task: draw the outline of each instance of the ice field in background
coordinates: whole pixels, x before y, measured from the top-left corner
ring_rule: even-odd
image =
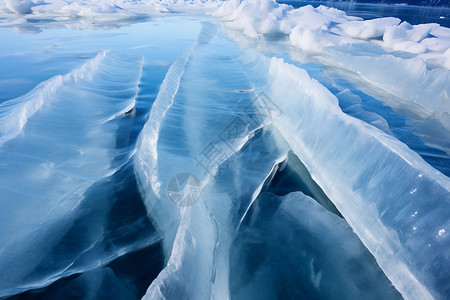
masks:
[[[0,285],[0,297],[55,299],[71,297],[86,299],[229,299],[282,299],[289,298],[328,299],[447,299],[450,294],[450,29],[438,24],[410,24],[394,16],[364,20],[333,8],[306,6],[297,8],[267,0],[221,1],[9,1],[0,2],[0,34],[6,42],[0,46]]]

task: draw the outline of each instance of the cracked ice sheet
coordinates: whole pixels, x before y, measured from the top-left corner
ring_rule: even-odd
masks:
[[[290,119],[296,108],[288,106],[296,100],[290,95],[282,100],[288,102],[281,106],[279,95],[273,93],[273,87],[266,77],[268,64],[267,59],[253,53],[239,52],[236,46],[216,33],[215,25],[205,24],[197,43],[174,63],[168,73],[151,112],[149,119],[140,136],[135,163],[136,171],[149,213],[164,238],[164,247],[167,260],[166,267],[148,289],[145,298],[200,297],[225,298],[229,296],[229,261],[230,245],[234,233],[244,219],[266,180],[276,164],[285,159],[290,146],[299,153],[297,141],[285,132],[296,131],[297,127],[293,126],[289,129],[280,125],[281,120]],[[168,198],[167,191],[171,178],[186,171],[198,178],[202,192],[200,200],[192,206],[179,208]],[[259,103],[253,101],[264,85],[280,107],[275,115],[255,122],[253,118]],[[226,153],[210,168],[204,169],[198,160],[211,145]],[[220,137],[225,129],[235,122],[237,116],[243,123],[242,132],[232,139],[224,140]],[[307,88],[296,95],[307,95],[314,91]],[[306,117],[300,114],[305,119],[314,118],[314,113]],[[320,105],[325,109],[327,102]],[[325,88],[319,86],[319,93]],[[332,104],[331,111],[336,110]]]
[[[140,136],[135,164],[149,213],[164,238],[164,247],[168,265],[148,289],[146,298],[194,297],[198,296],[222,298],[228,296],[228,256],[232,233],[236,228],[273,167],[287,152],[286,144],[268,129],[258,129],[265,124],[264,120],[252,119],[250,115],[255,96],[251,84],[243,73],[237,60],[238,50],[237,45],[216,34],[217,25],[205,24],[197,43],[176,62],[169,71],[153,107],[148,121]],[[185,171],[199,178],[202,191],[200,200],[192,206],[181,209],[169,200],[166,191],[172,177]],[[221,154],[214,164],[205,160],[204,150],[212,147]],[[239,126],[232,136],[225,130],[230,126]]]

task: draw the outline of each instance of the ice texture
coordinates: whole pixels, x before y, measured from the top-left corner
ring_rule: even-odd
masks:
[[[375,258],[394,285],[406,299],[444,299],[450,287],[443,278],[448,278],[448,255],[449,243],[448,234],[450,179],[427,164],[418,155],[403,144],[375,128],[342,113],[335,98],[330,92],[301,69],[274,58],[265,60],[249,54],[250,65],[257,66],[260,61],[258,70],[251,73],[269,74],[266,83],[259,88],[270,89],[269,96],[274,99],[284,113],[273,122],[291,147],[294,153],[301,157],[312,176],[330,198]]]
[[[0,129],[0,146],[9,140],[19,135],[30,117],[40,110],[42,106],[54,100],[54,95],[62,89],[66,83],[76,83],[82,80],[89,80],[96,71],[108,52],[102,51],[89,61],[77,69],[67,74],[54,77],[40,84],[28,93],[18,98],[6,101],[0,104],[0,115],[2,126]]]
[[[322,6],[316,8],[306,6],[295,9],[290,6],[276,3],[270,0],[259,1],[254,0],[228,1],[212,14],[223,21],[223,25],[254,38],[275,34],[289,36],[290,42],[295,48],[314,56],[326,65],[342,68],[352,72],[367,84],[379,90],[380,94],[389,94],[381,100],[395,110],[404,110],[426,122],[430,119],[437,120],[443,128],[443,137],[450,137],[450,104],[449,100],[450,90],[450,29],[434,24],[411,25],[396,18],[381,18],[369,20],[348,16],[342,11]],[[449,153],[445,145],[442,150]]]
[[[341,66],[356,73],[365,81],[379,89],[389,93],[393,96],[385,103],[394,108],[399,107],[425,119],[437,119],[450,135],[450,104],[449,100],[450,90],[450,71],[444,70],[440,68],[428,69],[426,63],[419,58],[415,57],[406,59],[395,56],[385,52],[382,48],[362,45],[345,46],[338,48],[329,48],[324,50],[327,63]]]
[[[173,64],[166,77],[138,142],[135,164],[136,171],[149,214],[164,239],[164,252],[167,258],[166,267],[148,289],[145,299],[202,296],[222,299],[230,296],[230,253],[233,236],[249,215],[263,185],[279,162],[285,159],[290,148],[303,161],[307,169],[374,257],[396,289],[407,299],[444,299],[449,287],[445,280],[449,275],[447,270],[449,245],[448,232],[450,180],[425,162],[421,157],[397,140],[376,128],[343,113],[338,105],[338,100],[322,85],[309,77],[306,71],[276,58],[269,59],[255,52],[236,49],[217,35],[213,25],[205,24],[197,43]],[[186,171],[199,179],[201,194],[199,202],[189,207],[177,207],[168,197],[167,188],[171,178]],[[272,102],[270,118],[252,120],[259,110],[255,99],[266,99],[263,91]],[[218,153],[216,165],[204,169],[201,161],[202,153],[212,145]],[[244,125],[239,133],[230,140],[221,140],[222,130],[237,120]]]
[[[354,38],[363,39],[372,39],[381,37],[384,35],[387,28],[395,28],[401,21],[400,19],[391,17],[387,17],[385,18],[381,18],[369,20],[364,20],[352,21],[344,23],[339,25],[347,35]]]
[[[129,251],[131,245],[123,245],[117,248],[111,246],[108,252],[102,242],[103,234],[98,234],[97,230],[101,230],[93,220],[92,227],[84,230],[84,236],[80,237],[72,229],[78,226],[80,216],[89,215],[86,211],[97,211],[100,225],[114,196],[111,190],[103,188],[105,179],[113,180],[113,175],[128,162],[132,153],[116,147],[121,120],[134,109],[141,74],[142,58],[125,56],[109,51],[103,51],[83,65],[67,74],[49,79],[25,95],[1,104],[0,126],[3,138],[0,147],[0,218],[7,226],[0,226],[0,297],[16,294],[28,289],[43,287],[62,277],[96,268]],[[159,239],[157,235],[148,235],[149,240]],[[106,206],[98,207],[102,202]]]
[[[301,66],[247,49],[223,37],[218,24],[203,21],[203,28],[196,42],[172,64],[166,75],[135,148],[121,149],[119,140],[121,120],[133,115],[141,78],[142,59],[104,50],[80,67],[65,75],[50,78],[25,95],[0,104],[0,196],[9,201],[0,201],[0,217],[8,226],[0,227],[0,298],[46,286],[62,277],[81,272],[97,272],[98,267],[139,246],[135,243],[109,248],[105,244],[104,225],[95,226],[78,241],[70,229],[88,224],[77,224],[86,209],[98,210],[102,224],[112,192],[103,186],[124,169],[135,176],[151,222],[158,232],[146,232],[145,246],[162,240],[165,267],[148,288],[145,299],[211,298],[215,299],[284,296],[286,291],[278,288],[271,264],[265,264],[253,274],[245,246],[252,238],[265,240],[270,262],[280,252],[289,263],[278,275],[284,278],[287,269],[296,265],[296,279],[303,278],[307,296],[340,295],[334,290],[345,287],[346,298],[394,298],[398,296],[388,281],[407,299],[446,299],[450,292],[449,250],[450,179],[425,162],[417,153],[391,135],[390,123],[380,115],[364,110],[361,98],[347,89],[338,93],[339,100]],[[345,70],[384,96],[385,105],[417,115],[414,126],[419,133],[438,132],[422,139],[449,153],[449,92],[450,30],[435,24],[413,26],[392,17],[365,21],[335,9],[307,6],[297,9],[268,0],[226,1],[214,14],[220,25],[265,44],[267,38],[280,38],[293,54],[316,59],[322,66]],[[126,23],[157,14],[181,10],[206,12],[221,2],[116,1],[53,1],[49,4],[35,1],[6,2],[1,8],[3,26],[36,24],[47,19],[78,28],[84,25]],[[303,163],[309,182],[320,196],[313,199],[297,191],[283,196],[269,195],[264,188],[291,154]],[[192,192],[192,206],[179,206],[169,192],[170,184],[179,174],[188,174],[191,183],[179,193]],[[286,250],[271,242],[288,237],[297,246]],[[326,249],[307,256],[300,251],[312,246]],[[260,213],[272,232],[257,227]],[[368,267],[355,272],[343,269],[354,264]],[[301,233],[319,238],[312,243],[302,239]],[[345,246],[335,251],[328,249],[340,242]],[[241,258],[235,247],[243,250],[246,256]],[[75,239],[76,249],[66,246]],[[373,279],[372,287],[363,289]]]

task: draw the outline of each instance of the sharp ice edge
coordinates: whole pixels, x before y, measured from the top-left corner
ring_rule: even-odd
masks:
[[[236,231],[238,231],[242,223],[246,217],[252,206],[255,201],[259,195],[261,191],[264,184],[267,180],[274,172],[278,165],[282,162],[287,159],[288,155],[288,153],[286,153],[286,154],[278,159],[273,165],[271,170],[267,175],[262,182],[254,192],[251,199],[250,203],[239,221],[239,223],[236,229]]]
[[[441,253],[448,253],[448,235],[439,235],[438,232],[447,232],[450,215],[450,179],[434,169],[415,153],[397,140],[375,128],[342,113],[337,104],[337,99],[319,83],[309,77],[306,71],[275,58],[269,59],[252,52],[243,58],[245,64],[255,67],[251,74],[268,74],[266,82],[257,88],[265,92],[269,86],[268,95],[278,104],[283,112],[282,116],[273,122],[297,156],[301,157],[314,179],[323,189],[377,260],[381,267],[397,289],[408,299],[420,299],[445,298],[444,292],[449,286],[439,286],[439,276],[450,262]]]
[[[164,79],[154,103],[151,109],[148,120],[141,132],[136,146],[135,167],[138,181],[140,179],[141,192],[145,195],[148,191],[147,186],[151,187],[151,193],[157,198],[161,198],[161,184],[158,173],[158,156],[157,145],[162,121],[172,105],[179,88],[181,79],[185,70],[185,66],[188,61],[190,56],[196,47],[204,42],[212,34],[210,26],[204,25],[196,42],[187,50],[171,65]],[[158,211],[163,211],[165,206],[158,206]],[[148,207],[150,213],[155,211]]]
[[[134,107],[142,71],[143,59],[125,56],[113,52],[103,51],[93,59],[68,74],[55,77],[41,84],[26,95],[3,104],[3,109],[10,108],[12,112],[3,115],[1,121],[7,124],[26,116],[27,125],[22,124],[20,133],[10,134],[9,140],[0,147],[3,151],[0,160],[0,194],[1,218],[9,224],[8,232],[0,230],[1,241],[0,254],[4,259],[0,263],[3,275],[0,279],[1,297],[16,294],[29,289],[39,288],[50,284],[59,278],[98,267],[98,262],[106,263],[118,256],[139,246],[126,247],[104,257],[96,257],[94,262],[90,260],[77,264],[77,257],[81,257],[84,253],[67,253],[63,264],[73,256],[73,261],[39,274],[31,272],[52,249],[71,226],[75,219],[78,207],[85,197],[85,193],[99,181],[112,175],[129,161],[133,151],[128,155],[122,157],[123,149],[114,150],[116,143],[116,133],[120,121],[117,117]],[[129,80],[124,83],[121,77],[125,77]],[[69,114],[61,114],[61,111],[69,111]],[[50,238],[45,234],[52,231]],[[120,161],[113,161],[120,155]],[[25,255],[31,251],[33,255]]]
[[[163,299],[186,296],[193,298],[199,295],[206,298],[219,299],[229,298],[228,278],[229,274],[228,255],[230,248],[231,238],[238,228],[243,212],[247,212],[258,192],[273,168],[286,156],[287,147],[280,147],[286,149],[277,151],[268,151],[272,155],[265,154],[258,156],[251,152],[246,152],[256,160],[248,164],[249,157],[238,157],[233,160],[229,173],[223,180],[229,183],[235,180],[237,184],[228,186],[227,193],[223,193],[224,182],[219,183],[212,181],[202,186],[202,199],[192,207],[180,209],[180,218],[167,266],[152,283],[143,299]],[[264,138],[256,137],[260,142],[253,147],[265,150],[264,143],[272,145],[267,139],[273,138],[270,131],[266,131]],[[254,172],[247,172],[244,170],[254,168],[255,161],[261,161],[264,157],[264,161]],[[246,182],[246,188],[239,186],[238,182]],[[237,216],[229,216],[235,211]],[[236,203],[236,199],[241,201],[244,203]],[[194,282],[185,279],[192,278]],[[166,231],[164,238],[168,237]]]
[[[159,92],[150,112],[148,120],[143,129],[138,141],[136,161],[138,169],[142,170],[146,173],[145,180],[151,186],[153,191],[158,198],[160,195],[160,185],[157,180],[158,176],[158,171],[156,167],[158,158],[157,145],[161,123],[165,115],[172,105],[176,94],[178,90],[181,78],[184,72],[184,68],[190,55],[195,47],[194,45],[179,57],[170,67],[164,79]],[[149,174],[155,174],[150,176]]]
[[[449,88],[440,81],[431,87],[418,91],[419,96],[428,94],[427,89],[432,90],[438,94],[438,101],[426,99],[434,97],[425,96],[420,99],[420,103],[405,100],[363,79],[356,73],[342,67],[324,54],[318,57],[312,57],[299,51],[290,51],[286,54],[286,44],[277,45],[264,38],[256,39],[250,38],[241,32],[222,26],[222,29],[228,38],[238,43],[244,49],[257,49],[257,52],[268,55],[285,57],[289,63],[305,68],[311,76],[320,82],[337,96],[340,106],[345,113],[362,120],[380,129],[405,143],[436,168],[448,176],[449,172],[447,164],[450,151],[450,131],[443,126],[445,119],[445,106],[441,109],[437,109],[438,113],[433,113],[432,110],[421,111],[421,105],[426,106],[427,101],[437,104],[442,100],[445,104],[445,90]],[[354,60],[360,60],[363,65],[364,60],[359,57],[363,54],[375,59],[376,53],[384,53],[379,46],[360,45],[326,48],[323,52],[344,52],[346,56],[355,55]],[[406,93],[401,89],[409,90],[418,85],[415,76],[399,74],[399,78],[390,80],[392,84],[398,83],[401,88],[396,89],[397,94]],[[381,75],[388,68],[380,61],[383,67],[373,72]],[[412,73],[407,68],[403,68],[406,74]],[[398,120],[406,120],[399,124]],[[435,69],[436,73],[443,70]],[[386,77],[393,76],[387,73]],[[391,73],[398,72],[393,69]],[[411,80],[411,84],[407,83]]]
[[[268,125],[255,135],[245,149],[240,146],[241,156],[235,153],[234,159],[228,158],[232,165],[224,175],[216,176],[217,172],[210,176],[215,176],[215,181],[205,178],[202,182],[202,200],[190,208],[177,209],[162,192],[156,197],[147,174],[153,174],[137,161],[136,173],[140,180],[150,215],[160,229],[165,241],[165,253],[169,258],[166,267],[148,289],[145,299],[153,299],[201,296],[207,298],[225,299],[229,297],[228,277],[230,242],[242,220],[242,216],[248,211],[263,184],[275,166],[285,157],[288,150],[286,143],[274,127]],[[206,105],[213,97],[193,95],[189,98],[183,98],[184,88],[189,88],[189,81],[185,78],[191,76],[188,68],[201,69],[195,66],[201,54],[200,48],[192,53],[180,80],[175,97],[180,96],[178,103],[174,97],[160,124],[167,127],[175,126],[176,130],[170,131],[173,135],[164,136],[163,130],[159,129],[158,142],[154,151],[167,156],[158,156],[159,162],[189,168],[191,156],[187,155],[182,158],[171,152],[165,139],[182,140],[184,131],[191,133],[184,147],[194,147],[195,133],[208,140],[208,128],[187,126],[190,122],[181,119],[195,118],[196,123],[203,119],[201,115],[190,115],[187,108],[199,104],[194,102],[198,98],[204,105],[203,109],[208,113]],[[145,154],[146,148],[139,144],[137,155],[142,162],[154,158]],[[161,191],[169,179],[166,174],[158,173],[158,190]],[[240,145],[249,140],[252,135],[250,130],[236,145]],[[171,171],[165,165],[160,168],[170,176]],[[209,91],[224,91],[230,89],[217,89],[207,86]],[[145,132],[143,131],[139,140],[146,140]],[[201,77],[195,77],[196,81],[202,83]],[[198,86],[199,90],[205,90],[205,86]],[[215,115],[216,120],[224,117]],[[255,77],[253,73],[246,78]],[[198,132],[199,128],[206,132]],[[243,70],[247,66],[244,62]],[[191,277],[193,281],[185,279]],[[220,127],[215,129],[221,131]],[[162,215],[161,210],[165,211]]]
[[[93,58],[78,68],[65,75],[58,75],[48,80],[41,83],[32,90],[26,94],[17,98],[6,101],[0,104],[0,147],[7,141],[19,135],[29,118],[39,111],[42,106],[52,100],[55,94],[64,84],[75,83],[82,79],[88,78],[96,72],[109,50],[104,50],[99,53]]]

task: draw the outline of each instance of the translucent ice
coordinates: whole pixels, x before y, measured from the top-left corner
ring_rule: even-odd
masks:
[[[302,159],[314,178],[324,190],[376,259],[396,288],[407,298],[444,298],[449,288],[448,284],[443,282],[441,278],[448,278],[448,256],[442,253],[448,253],[449,238],[446,234],[448,230],[450,179],[434,169],[426,163],[415,153],[403,144],[371,126],[347,116],[339,109],[336,98],[326,89],[302,70],[278,59],[266,60],[249,56],[251,66],[260,66],[252,74],[269,74],[265,85],[260,86],[267,91],[269,85],[269,96],[276,101],[283,113],[274,123],[293,150]]]
[[[77,69],[65,75],[52,78],[42,83],[25,95],[1,104],[0,126],[3,138],[0,147],[0,218],[6,226],[0,226],[0,296],[12,295],[28,289],[45,286],[60,278],[80,271],[94,268],[128,251],[126,247],[109,253],[100,246],[102,237],[96,230],[102,230],[95,226],[84,231],[86,236],[74,238],[70,243],[71,247],[63,251],[66,240],[80,215],[86,214],[86,202],[91,210],[98,210],[99,223],[110,206],[98,207],[99,203],[108,203],[113,197],[110,190],[102,191],[105,178],[112,180],[113,174],[127,163],[132,153],[117,146],[121,120],[133,111],[142,67],[142,58],[125,56],[105,50]],[[152,240],[158,237],[149,235]]]
[[[168,264],[147,290],[146,298],[212,297],[221,299],[228,297],[228,256],[232,233],[236,229],[274,165],[284,156],[287,150],[286,145],[278,147],[280,143],[271,132],[260,129],[263,125],[260,120],[250,118],[244,111],[252,108],[252,101],[256,98],[250,82],[242,72],[237,57],[237,45],[216,36],[217,26],[206,23],[197,43],[174,63],[168,73],[152,109],[149,119],[140,135],[135,161],[136,173],[139,179],[149,214],[164,238],[164,249]],[[172,178],[181,173],[190,173],[198,179],[201,196],[193,206],[180,208],[169,199],[168,186]],[[215,153],[213,161],[208,161],[211,151]],[[227,59],[223,59],[224,46],[227,50]]]
[[[391,17],[364,21],[332,8],[307,6],[297,9],[270,0],[227,1],[214,14],[220,23],[204,21],[199,39],[170,66],[155,101],[157,87],[175,54],[162,55],[164,62],[150,56],[165,50],[147,51],[153,44],[121,45],[122,49],[148,54],[152,62],[145,67],[160,66],[158,78],[142,72],[143,59],[104,50],[70,73],[48,79],[28,93],[0,104],[0,219],[8,226],[0,226],[0,298],[49,285],[59,279],[81,272],[80,281],[112,277],[112,283],[118,282],[110,272],[98,270],[119,256],[161,241],[164,267],[156,278],[147,282],[146,299],[202,299],[307,297],[398,298],[397,290],[406,299],[445,299],[450,290],[449,251],[450,179],[423,160],[414,146],[432,145],[421,150],[443,158],[444,171],[450,149],[449,86],[450,31],[436,24],[413,26]],[[216,6],[218,1],[79,1],[39,1],[0,2],[0,25],[56,24],[76,27],[131,22],[184,7],[185,11],[204,12]],[[108,223],[118,189],[138,188],[144,203],[123,227],[125,239],[137,233],[138,239],[125,243],[111,237]],[[187,40],[182,31],[176,38],[162,29],[156,36],[180,54]],[[155,94],[136,107],[136,99],[142,86]],[[241,44],[224,37],[219,26],[226,28]],[[101,280],[92,280],[92,290],[102,290]],[[374,93],[365,96],[360,85]],[[245,49],[251,46],[268,55]],[[293,156],[299,163],[294,167],[290,164]],[[398,140],[400,134],[406,136],[404,144]],[[136,194],[131,198],[138,202],[142,199]],[[176,16],[167,23],[178,23]],[[140,119],[139,124],[126,121]],[[148,225],[141,230],[140,221]]]
[[[108,52],[104,50],[94,58],[77,69],[63,76],[57,76],[43,82],[28,93],[21,97],[4,102],[0,106],[0,115],[2,126],[0,129],[0,146],[7,141],[19,135],[29,118],[39,111],[44,104],[50,104],[54,99],[54,95],[61,90],[64,84],[72,83],[76,83],[81,80],[89,80],[96,71]]]
[[[269,59],[252,51],[241,51],[215,33],[215,26],[206,24],[196,44],[183,55],[170,69],[154,105],[148,121],[140,136],[135,163],[136,171],[149,213],[164,239],[164,248],[167,261],[166,267],[148,289],[146,298],[194,297],[201,296],[226,298],[233,289],[231,283],[230,255],[232,238],[251,212],[263,184],[290,149],[303,161],[307,169],[374,257],[389,279],[405,298],[426,298],[445,296],[448,285],[440,280],[448,275],[442,266],[448,265],[448,259],[440,254],[448,249],[447,227],[450,186],[449,179],[434,169],[402,143],[372,126],[348,116],[339,108],[337,99],[322,85],[310,78],[306,71],[275,58]],[[171,179],[184,172],[196,177],[202,192],[197,203],[189,207],[178,208],[167,192]],[[224,139],[225,129],[236,122],[240,124],[233,134]],[[270,112],[262,119],[260,100]],[[315,282],[320,285],[319,275],[315,273]]]

